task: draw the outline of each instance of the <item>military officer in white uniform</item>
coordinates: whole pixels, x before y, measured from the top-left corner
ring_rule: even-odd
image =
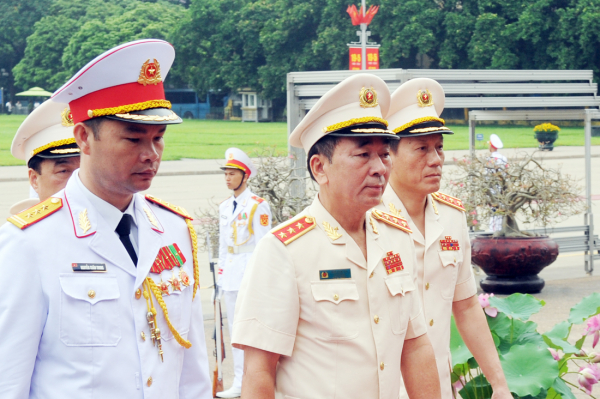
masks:
[[[489,163],[491,170],[497,170],[505,167],[508,161],[506,156],[500,153],[499,150],[503,148],[503,143],[499,136],[495,134],[491,134],[488,142],[490,154]],[[497,231],[502,230],[503,215],[491,215],[489,221],[489,226],[488,231],[493,232]],[[500,187],[491,188],[497,190],[501,189]]]
[[[417,253],[417,279],[429,336],[434,349],[441,382],[442,398],[449,399],[453,397],[450,377],[451,363],[449,346],[450,336],[450,320],[453,312],[461,335],[494,388],[494,398],[511,398],[485,317],[477,298],[475,282],[471,266],[471,249],[464,208],[460,200],[439,192],[444,157],[443,144],[445,134],[453,134],[439,116],[443,110],[445,97],[441,85],[432,79],[420,78],[408,81],[393,93],[387,117],[390,127],[400,137],[400,141],[391,144],[393,165],[389,183],[378,209],[387,211],[408,221]],[[407,397],[406,392],[403,388],[401,397]]]
[[[124,44],[101,55],[87,65],[53,95],[53,101],[69,103],[74,123],[74,136],[81,151],[81,167],[70,178],[65,189],[30,209],[12,217],[0,230],[0,357],[0,391],[3,399],[51,398],[211,398],[211,392],[200,298],[198,294],[197,240],[186,211],[154,197],[137,194],[149,188],[159,166],[164,146],[163,137],[167,124],[182,121],[168,107],[162,83],[174,59],[174,50],[168,42],[149,39]]]
[[[242,150],[235,148],[229,148],[225,154],[225,166],[221,168],[225,173],[225,179],[228,189],[233,190],[233,195],[221,203],[219,207],[220,223],[219,248],[219,267],[223,271],[218,283],[225,301],[227,312],[228,326],[231,337],[233,331],[234,315],[238,293],[249,259],[257,244],[271,230],[271,211],[267,202],[250,191],[247,185],[248,179],[256,174],[256,168],[249,157]],[[217,397],[224,398],[235,398],[240,396],[242,383],[244,354],[243,350],[232,347],[234,366],[234,380],[232,386],[225,391],[217,393]]]
[[[367,212],[379,203],[390,172],[389,141],[395,139],[381,115],[388,110],[390,96],[385,82],[371,74],[356,74],[341,82],[318,101],[290,136],[290,143],[307,151],[309,172],[319,185],[319,192],[313,203],[296,217],[274,228],[258,245],[252,257],[240,289],[232,341],[235,346],[245,349],[245,374],[242,389],[244,399],[353,398],[398,398],[400,374],[404,375],[411,398],[440,398],[439,385],[433,352],[426,331],[412,271],[416,263],[415,254],[406,221],[384,212]]]
[[[79,168],[79,158],[80,152],[73,136],[73,123],[69,116],[70,112],[67,104],[62,104],[48,100],[32,111],[17,130],[11,146],[11,154],[16,158],[26,161],[30,186],[30,198],[13,205],[9,211],[14,215],[48,198],[53,194],[63,189],[74,170]]]

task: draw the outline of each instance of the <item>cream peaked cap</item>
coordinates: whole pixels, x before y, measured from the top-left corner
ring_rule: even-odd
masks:
[[[75,141],[73,134],[73,126],[72,122],[69,118],[70,112],[67,104],[54,102],[49,99],[31,112],[17,130],[11,146],[11,153],[14,157],[24,160],[28,162],[33,156],[49,149],[55,149],[66,145],[74,147]],[[79,151],[74,148],[62,156],[74,156],[79,155]],[[61,156],[58,153],[56,157]]]
[[[402,137],[417,136],[436,133],[444,133],[453,134],[450,130],[444,126],[444,121],[439,117],[444,109],[445,99],[445,94],[443,88],[437,81],[427,78],[417,78],[408,81],[401,85],[391,96],[391,102],[388,113],[385,116],[389,124],[389,128]],[[434,129],[437,125],[441,129]]]
[[[367,123],[376,123],[387,127],[387,123],[382,116],[387,113],[390,102],[390,94],[387,84],[377,76],[366,73],[358,73],[347,78],[323,95],[301,121],[291,134],[289,139],[292,146],[305,149],[307,153],[317,141],[326,135],[342,129]],[[380,135],[395,137],[391,132],[383,133],[372,133],[372,137]]]
[[[238,169],[244,171],[249,177],[256,174],[257,170],[250,158],[246,153],[241,150],[237,148],[230,148],[226,150],[225,155],[226,165],[220,169],[226,169],[231,168]]]

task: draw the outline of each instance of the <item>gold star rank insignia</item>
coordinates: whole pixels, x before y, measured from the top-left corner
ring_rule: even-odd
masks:
[[[462,202],[460,199],[444,194],[440,192],[436,192],[431,194],[433,198],[439,202],[450,206],[454,208],[464,212],[466,211]]]
[[[22,212],[12,216],[6,220],[22,230],[49,216],[63,207],[61,198],[51,197],[46,200]]]
[[[408,233],[413,233],[409,226],[408,222],[404,219],[400,217],[381,211],[377,209],[373,209],[371,213],[374,218],[384,223],[399,229]]]
[[[276,237],[283,243],[287,245],[298,238],[305,234],[316,226],[316,222],[314,218],[310,216],[302,216],[302,217],[293,219],[289,222],[270,232]]]

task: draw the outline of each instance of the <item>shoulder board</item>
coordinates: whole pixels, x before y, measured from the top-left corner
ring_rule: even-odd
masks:
[[[219,205],[220,205],[230,198],[232,197],[230,196],[226,198],[219,203]]]
[[[259,203],[259,204],[265,201],[263,198],[256,196],[252,196],[251,198]]]
[[[22,212],[12,216],[6,220],[22,230],[32,225],[49,216],[63,207],[61,198],[51,197],[46,200]]]
[[[431,194],[433,198],[439,202],[450,206],[454,208],[464,212],[466,211],[463,205],[463,201],[459,199],[440,192],[435,192]]]
[[[271,231],[274,236],[284,244],[287,245],[308,232],[309,231],[315,228],[316,224],[315,218],[310,216],[303,216],[295,218],[288,222],[279,226]]]
[[[146,195],[145,198],[149,201],[158,205],[166,209],[187,219],[193,219],[184,208],[174,205],[168,202],[162,200],[150,195]]]
[[[384,223],[399,229],[408,233],[412,233],[408,223],[405,219],[377,209],[373,209],[371,213],[374,218]]]

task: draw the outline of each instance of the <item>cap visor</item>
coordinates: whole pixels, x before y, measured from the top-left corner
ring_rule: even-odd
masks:
[[[108,119],[131,123],[151,125],[159,125],[178,124],[182,123],[182,119],[179,116],[169,109],[165,108],[153,108],[149,109],[129,112],[130,113],[110,115],[104,116]]]

